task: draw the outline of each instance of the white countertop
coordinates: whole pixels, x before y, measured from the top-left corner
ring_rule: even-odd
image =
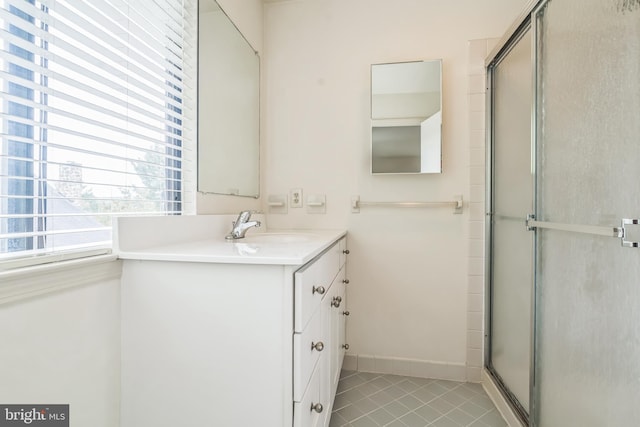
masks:
[[[162,227],[157,227],[156,221],[167,221],[165,217],[160,220],[150,218],[142,224],[139,219],[127,218],[120,218],[119,230],[127,230],[127,236],[121,236],[116,240],[121,243],[115,249],[119,259],[213,263],[246,264],[294,265],[304,265],[346,234],[346,230],[279,230],[256,228],[248,230],[245,239],[229,241],[218,233],[205,237],[202,232],[196,237],[191,233],[185,233],[185,239],[172,238],[166,243],[157,235],[162,233]],[[145,235],[154,230],[153,244],[145,245]],[[176,222],[186,222],[189,217],[175,218],[167,219]],[[130,227],[126,222],[133,220],[137,222]]]

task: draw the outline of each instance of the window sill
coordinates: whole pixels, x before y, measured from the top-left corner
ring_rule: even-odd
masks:
[[[17,301],[69,288],[107,280],[119,279],[122,271],[121,262],[117,260],[117,254],[106,254],[59,262],[50,263],[13,269],[0,272],[0,305]]]

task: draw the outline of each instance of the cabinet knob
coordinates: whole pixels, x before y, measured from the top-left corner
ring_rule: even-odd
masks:
[[[346,316],[349,316],[350,314],[350,312],[348,311],[343,311],[343,312],[342,314]]]
[[[343,348],[346,350],[349,350],[350,347],[349,344],[343,344],[342,347]]]
[[[323,342],[321,342],[313,343],[312,341],[311,345],[311,349],[312,351],[315,350],[319,352],[323,351],[324,347],[324,346]]]
[[[323,286],[319,286],[317,287],[313,286],[312,291],[313,294],[317,293],[321,295],[322,295],[325,293],[325,289]]]
[[[339,297],[334,297],[332,300],[331,305],[336,308],[340,307],[341,302],[341,298]]]
[[[350,283],[349,279],[345,279],[341,281],[343,282],[341,283],[348,284]]]
[[[315,403],[317,404],[311,403],[311,411],[316,411],[317,413],[321,413],[323,410],[323,405],[320,403]]]
[[[346,250],[343,250],[343,253],[348,255],[350,252],[347,248]]]

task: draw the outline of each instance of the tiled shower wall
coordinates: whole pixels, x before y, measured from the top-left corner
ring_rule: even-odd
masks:
[[[486,133],[485,118],[486,83],[484,61],[499,39],[481,39],[470,41],[468,48],[469,80],[468,84],[470,133],[470,164],[469,236],[467,312],[467,381],[480,383],[483,364],[484,323],[484,306],[485,286],[484,279],[485,253],[484,227],[485,215],[485,184],[486,166],[485,137]]]

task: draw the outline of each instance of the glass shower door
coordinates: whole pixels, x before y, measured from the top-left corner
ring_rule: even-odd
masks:
[[[532,49],[531,30],[525,29],[490,69],[491,82],[492,124],[491,141],[492,151],[491,229],[490,282],[490,351],[488,355],[488,369],[497,380],[523,418],[527,418],[529,406],[531,335],[531,305],[533,282],[533,234],[526,229],[526,217],[533,212],[533,177],[531,149],[531,121],[533,105]]]
[[[621,219],[640,217],[640,0],[550,0],[537,15],[538,39],[538,148],[536,304],[536,342],[534,404],[532,411],[535,425],[542,427],[615,427],[640,425],[640,249],[624,247],[614,234],[625,234],[624,240],[634,240],[637,226],[628,225],[621,231]]]

